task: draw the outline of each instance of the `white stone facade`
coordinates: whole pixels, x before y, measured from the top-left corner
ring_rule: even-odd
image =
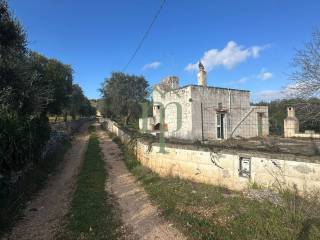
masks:
[[[269,133],[268,110],[268,106],[250,106],[250,93],[249,91],[206,86],[204,66],[198,72],[202,77],[197,80],[203,85],[189,85],[179,88],[178,78],[174,77],[169,77],[163,80],[160,84],[156,86],[153,92],[153,114],[155,131],[159,129],[161,111],[164,111],[164,124],[165,136],[183,139],[194,140],[206,140],[225,139],[238,137],[246,138],[267,136]],[[181,108],[181,114],[178,113]]]

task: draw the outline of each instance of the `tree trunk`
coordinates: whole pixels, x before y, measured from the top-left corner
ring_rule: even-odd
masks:
[[[64,122],[67,122],[67,117],[68,115],[66,111],[64,114]]]
[[[129,122],[129,120],[131,116],[131,112],[129,109],[128,113],[125,118],[125,123],[124,121],[125,126],[127,126]]]

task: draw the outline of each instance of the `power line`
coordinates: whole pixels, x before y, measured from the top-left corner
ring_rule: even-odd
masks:
[[[163,1],[160,7],[153,18],[151,23],[147,29],[141,40],[138,45],[136,49],[129,60],[125,66],[122,71],[125,71],[130,64],[133,60],[138,52],[141,48],[144,42],[151,30],[153,26],[161,12],[163,8],[165,3],[166,3],[166,0],[163,0]]]

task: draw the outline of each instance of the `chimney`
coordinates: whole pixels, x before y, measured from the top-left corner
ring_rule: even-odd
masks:
[[[296,133],[299,133],[299,121],[295,116],[295,111],[294,107],[289,106],[288,108],[287,106],[287,118],[284,119],[284,136],[287,137],[295,137]]]
[[[293,107],[289,106],[288,108],[287,106],[287,117],[291,117],[294,118],[295,116],[295,109]]]
[[[206,72],[204,67],[202,63],[201,62],[200,60],[199,62],[199,71],[197,76],[198,78],[198,85],[201,86],[205,87],[207,86],[206,77]]]

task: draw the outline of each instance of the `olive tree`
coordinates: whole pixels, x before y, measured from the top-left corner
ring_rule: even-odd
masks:
[[[103,97],[107,108],[111,117],[116,118],[120,120],[126,125],[128,124],[130,119],[136,119],[140,116],[141,112],[141,108],[140,103],[145,101],[148,94],[148,84],[143,76],[139,76],[131,75],[120,72],[113,72],[110,78],[105,79],[101,91]]]

